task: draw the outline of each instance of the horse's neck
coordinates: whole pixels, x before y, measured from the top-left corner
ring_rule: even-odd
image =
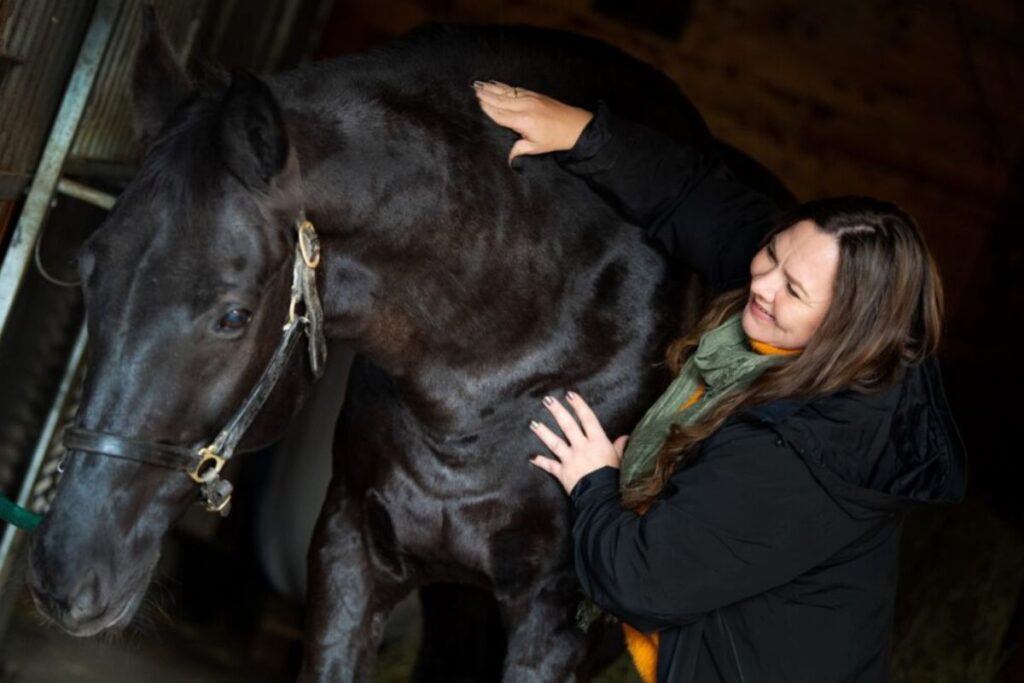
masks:
[[[582,227],[584,211],[603,228],[607,241],[612,241],[611,217],[569,185],[552,188],[549,181],[526,184],[526,179],[505,168],[500,148],[468,161],[443,140],[388,111],[374,111],[372,101],[349,106],[335,121],[295,112],[289,114],[300,159],[307,210],[321,234],[324,248],[322,286],[327,335],[345,342],[402,381],[426,402],[455,400],[455,384],[469,402],[487,401],[489,396],[508,396],[517,383],[527,385],[554,357],[569,354],[578,317],[607,258],[601,240]],[[473,164],[470,172],[455,170],[456,163]],[[533,166],[526,172],[545,177],[541,166]],[[390,121],[385,138],[382,121]]]
[[[299,154],[306,211],[321,235],[324,251],[322,281],[326,330],[330,337],[343,339],[388,370],[402,374],[428,356],[435,361],[444,357],[453,363],[468,362],[494,351],[485,340],[500,333],[515,335],[544,308],[544,298],[530,302],[532,287],[516,265],[494,253],[494,248],[515,248],[523,267],[538,259],[521,236],[482,233],[508,227],[508,216],[501,216],[478,191],[476,198],[456,195],[462,190],[436,148],[427,148],[420,141],[422,131],[394,131],[395,139],[381,139],[379,121],[328,121],[289,111],[293,139]],[[369,110],[361,115],[372,120]]]

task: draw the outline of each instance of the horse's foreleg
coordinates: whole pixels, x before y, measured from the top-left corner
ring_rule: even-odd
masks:
[[[335,489],[333,483],[320,516],[310,549],[305,649],[302,670],[299,679],[302,683],[322,682],[353,683],[369,680],[380,640],[389,611],[408,591],[408,587],[397,582],[385,580],[371,567],[358,503]]]
[[[498,597],[499,604],[508,634],[508,648],[502,678],[503,683],[524,682],[576,682],[575,672],[586,649],[585,635],[574,623],[574,605],[568,603],[576,593],[574,579],[569,574],[550,578],[537,590],[524,595]]]

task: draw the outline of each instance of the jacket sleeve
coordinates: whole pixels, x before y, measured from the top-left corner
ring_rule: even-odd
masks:
[[[740,182],[714,153],[675,140],[655,130],[615,116],[602,101],[573,149],[554,155],[564,169],[582,178],[629,221],[644,228],[649,238],[661,244],[672,258],[695,270],[714,287],[721,290],[742,285],[749,280],[749,263],[779,209],[769,198]]]
[[[802,460],[785,445],[763,438],[744,438],[705,453],[696,463],[677,472],[667,485],[664,495],[642,516],[621,508],[617,470],[607,467],[583,477],[572,492],[574,561],[583,590],[600,607],[645,632],[689,623],[714,610],[781,586],[826,560],[865,530],[844,513],[814,479]]]

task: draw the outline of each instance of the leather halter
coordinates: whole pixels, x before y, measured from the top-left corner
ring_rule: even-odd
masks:
[[[223,428],[211,442],[198,448],[153,442],[90,430],[71,425],[65,428],[62,440],[69,452],[80,451],[182,471],[200,485],[200,497],[207,510],[226,516],[230,509],[232,486],[229,481],[220,477],[220,470],[233,455],[238,444],[253,422],[280,378],[304,332],[307,339],[310,364],[315,380],[321,376],[326,358],[326,346],[323,328],[323,313],[316,285],[316,269],[320,260],[319,241],[313,225],[301,214],[296,224],[297,236],[288,316],[281,339],[261,377]]]

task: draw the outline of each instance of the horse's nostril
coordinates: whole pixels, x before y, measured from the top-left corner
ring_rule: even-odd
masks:
[[[102,598],[99,577],[95,570],[90,570],[69,597],[68,606],[68,617],[78,624],[89,620],[101,614],[106,608],[106,604]]]

